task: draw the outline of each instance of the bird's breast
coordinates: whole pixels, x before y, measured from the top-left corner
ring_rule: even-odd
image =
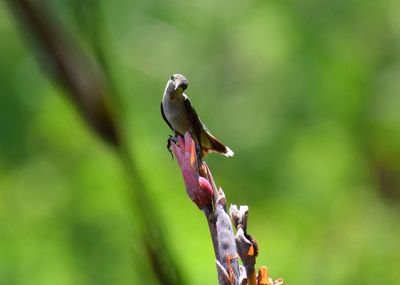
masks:
[[[183,135],[186,131],[191,131],[191,126],[189,118],[184,104],[184,99],[182,95],[177,98],[172,99],[167,96],[164,96],[163,101],[163,108],[165,116],[170,124],[174,130]]]

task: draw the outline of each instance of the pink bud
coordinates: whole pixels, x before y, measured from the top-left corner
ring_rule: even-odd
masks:
[[[172,142],[172,150],[176,158],[181,169],[185,185],[186,191],[193,202],[200,208],[206,207],[212,205],[213,188],[208,180],[200,175],[198,165],[196,152],[195,148],[195,144],[188,131],[183,138],[179,137],[178,140],[178,145]]]

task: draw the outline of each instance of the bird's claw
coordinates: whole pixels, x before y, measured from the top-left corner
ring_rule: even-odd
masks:
[[[167,148],[170,153],[172,158],[173,158],[173,154],[171,148],[172,143],[178,144],[178,138],[177,136],[173,136],[169,135],[169,138],[167,140]]]

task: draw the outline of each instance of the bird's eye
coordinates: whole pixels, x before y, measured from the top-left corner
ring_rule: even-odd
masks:
[[[174,81],[174,77],[172,75],[170,79],[173,81]]]

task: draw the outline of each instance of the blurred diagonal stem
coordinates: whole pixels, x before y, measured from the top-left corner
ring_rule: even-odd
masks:
[[[163,237],[163,231],[158,213],[153,205],[135,162],[117,125],[116,117],[109,107],[106,96],[110,94],[116,95],[112,87],[112,81],[108,72],[105,68],[105,58],[98,39],[91,40],[92,50],[96,57],[83,52],[74,39],[46,5],[46,1],[14,0],[7,0],[13,12],[18,23],[34,45],[39,61],[53,80],[65,88],[65,93],[74,103],[87,123],[102,139],[116,150],[127,171],[131,184],[129,194],[132,210],[139,220],[141,241],[145,249],[154,274],[161,284],[185,284],[174,260]]]

